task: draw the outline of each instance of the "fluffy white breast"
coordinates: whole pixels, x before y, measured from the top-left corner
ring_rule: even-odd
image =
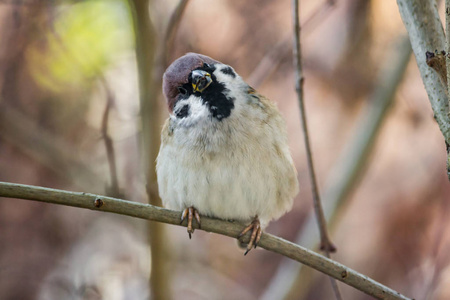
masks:
[[[272,218],[277,218],[291,208],[293,198],[298,192],[296,173],[288,148],[284,122],[273,104],[267,101],[260,101],[258,97],[248,93],[249,87],[237,74],[233,76],[221,72],[221,68],[229,67],[225,65],[217,65],[214,74],[219,82],[225,83],[227,96],[234,99],[234,106],[229,117],[219,120],[212,118],[210,112],[202,99],[193,95],[175,105],[174,114],[170,116],[163,131],[162,143],[157,161],[157,168],[159,192],[165,206],[172,209],[180,210],[193,205],[201,214],[221,218],[248,221],[258,214],[264,227]],[[177,118],[175,112],[181,107],[188,104],[190,108],[190,115],[184,118]]]

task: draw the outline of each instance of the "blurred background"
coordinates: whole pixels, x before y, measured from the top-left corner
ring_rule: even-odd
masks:
[[[316,250],[319,236],[315,220],[311,217],[312,199],[294,84],[291,1],[233,1],[229,0],[151,1],[138,0],[78,1],[0,0],[0,180],[10,182],[109,195],[145,203],[155,190],[151,167],[158,148],[161,124],[168,115],[161,92],[161,75],[170,62],[189,51],[199,52],[231,65],[251,85],[276,102],[287,122],[291,149],[296,165],[301,189],[291,212],[269,226],[266,231]],[[332,258],[408,296],[417,299],[450,299],[450,235],[448,217],[450,210],[450,185],[446,176],[444,140],[436,123],[394,1],[358,0],[313,1],[302,0],[301,8],[303,64],[305,73],[305,101],[315,166],[332,238],[338,249]],[[325,275],[264,250],[253,251],[245,257],[233,239],[199,231],[189,240],[184,227],[171,226],[148,228],[148,222],[99,212],[14,199],[0,199],[0,299],[118,299],[334,299],[330,283]],[[372,299],[359,291],[339,283],[344,299]]]

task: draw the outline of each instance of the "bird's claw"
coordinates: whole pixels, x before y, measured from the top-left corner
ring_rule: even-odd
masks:
[[[190,239],[195,230],[192,225],[192,224],[194,217],[197,222],[199,228],[201,228],[201,223],[200,216],[198,212],[193,206],[186,208],[182,211],[180,225],[187,217],[187,231]]]
[[[244,228],[238,236],[238,240],[248,232],[248,231],[252,230],[251,236],[246,248],[244,255],[248,255],[247,254],[252,248],[256,248],[261,238],[262,232],[262,230],[260,222],[258,216],[256,216],[254,220],[246,227]]]

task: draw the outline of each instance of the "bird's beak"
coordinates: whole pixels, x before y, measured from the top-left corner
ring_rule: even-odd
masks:
[[[210,85],[212,81],[211,76],[208,72],[201,70],[195,70],[191,72],[193,92],[202,92]]]

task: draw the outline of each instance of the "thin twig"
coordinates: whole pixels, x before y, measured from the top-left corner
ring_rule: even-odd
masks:
[[[332,277],[328,277],[330,281],[331,286],[336,299],[337,300],[341,300],[343,299],[336,279]],[[325,251],[325,257],[328,257],[326,258],[331,259],[330,251],[326,250]]]
[[[314,208],[318,223],[320,234],[321,244],[320,248],[325,251],[327,257],[330,258],[330,252],[336,251],[336,248],[330,240],[325,219],[318,189],[310,144],[304,103],[303,88],[304,80],[302,68],[301,57],[300,31],[299,8],[299,0],[293,0],[293,12],[294,34],[294,62],[296,73],[296,88],[300,110],[302,127],[306,151],[307,160],[311,183]],[[341,295],[336,282],[333,278],[330,278],[332,287],[336,298],[338,300],[342,299]]]
[[[170,210],[146,204],[82,192],[74,192],[34,186],[0,182],[0,197],[6,197],[37,201],[107,212],[180,226],[186,226],[186,222],[179,224],[180,212]],[[264,233],[258,246],[267,250],[290,258],[337,279],[361,291],[378,299],[391,299],[408,300],[409,298],[341,264],[312,251],[278,237]],[[221,220],[202,216],[202,230],[236,238],[245,225],[240,223]],[[250,232],[244,238],[243,242],[247,242],[250,237]],[[200,229],[195,223],[195,229]]]
[[[324,216],[319,194],[318,189],[313,161],[309,138],[303,94],[303,86],[304,80],[302,68],[301,57],[300,34],[299,11],[299,7],[298,0],[293,0],[294,35],[294,64],[296,72],[296,88],[300,110],[302,127],[306,151],[307,160],[311,184],[312,186],[312,191],[314,206],[319,227],[321,240],[321,249],[327,251],[334,252],[336,249],[330,240],[327,229],[325,217]]]

